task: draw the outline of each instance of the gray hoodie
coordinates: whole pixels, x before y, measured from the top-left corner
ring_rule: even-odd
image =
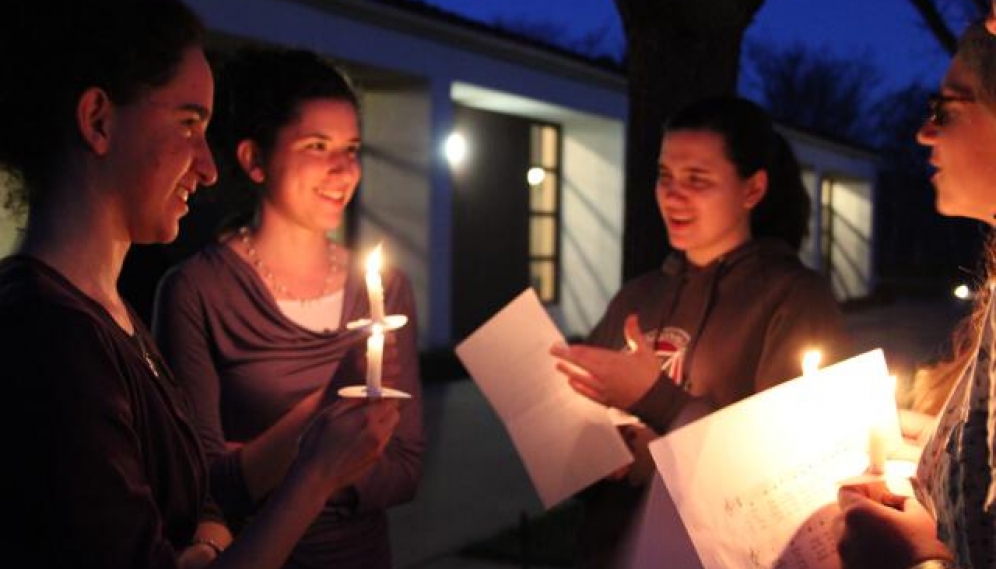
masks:
[[[691,410],[701,415],[701,408],[719,409],[767,388],[801,375],[801,358],[805,350],[815,348],[822,350],[824,366],[853,355],[841,312],[824,278],[803,265],[790,247],[776,239],[756,239],[745,244],[702,268],[690,264],[681,253],[673,253],[660,269],[627,282],[616,295],[589,337],[587,343],[620,350],[625,344],[622,327],[626,316],[636,312],[644,335],[656,349],[663,370],[655,383],[629,410],[657,432],[664,435],[677,417],[684,421]],[[603,481],[580,494],[586,506],[578,536],[578,567],[589,568],[615,567],[617,548],[631,522],[644,489],[623,481]]]
[[[672,254],[660,269],[631,280],[619,291],[588,338],[590,344],[613,348],[623,348],[623,321],[628,314],[636,312],[645,335],[656,348],[663,367],[658,381],[630,410],[661,434],[691,398],[702,398],[715,408],[723,407],[766,388],[801,375],[801,356],[806,349],[817,348],[823,352],[823,366],[852,354],[840,310],[824,278],[803,265],[790,247],[778,240],[758,238],[730,252],[704,267],[694,267],[679,253]]]

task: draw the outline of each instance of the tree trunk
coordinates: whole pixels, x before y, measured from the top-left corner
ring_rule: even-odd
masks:
[[[668,249],[664,227],[657,206],[654,191],[662,125],[667,116],[693,100],[705,96],[735,92],[743,32],[764,0],[614,0],[622,20],[628,47],[629,104],[626,159],[626,197],[623,244],[623,279],[629,279],[660,265]]]

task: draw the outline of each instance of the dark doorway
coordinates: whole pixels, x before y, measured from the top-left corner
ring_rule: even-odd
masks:
[[[453,305],[453,335],[460,340],[470,333],[530,284],[529,261],[529,188],[526,177],[530,164],[530,121],[517,117],[459,106],[455,110],[454,132],[460,133],[466,140],[467,152],[461,163],[451,166],[453,185]]]

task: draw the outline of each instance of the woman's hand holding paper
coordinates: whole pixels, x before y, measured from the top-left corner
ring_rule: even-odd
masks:
[[[951,555],[937,537],[935,522],[922,506],[913,498],[901,499],[887,491],[865,485],[842,487],[838,494],[838,504],[842,513],[841,535],[837,545],[845,569],[905,569],[927,559],[950,559]]]

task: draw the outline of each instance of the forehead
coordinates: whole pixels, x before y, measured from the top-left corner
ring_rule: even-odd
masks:
[[[680,162],[691,161],[712,163],[717,162],[729,162],[726,155],[725,142],[722,136],[717,133],[706,130],[681,130],[668,133],[663,137],[661,148],[660,158],[662,162]]]
[[[295,116],[287,126],[310,130],[316,128],[355,131],[358,129],[358,117],[356,109],[351,102],[341,99],[322,98],[305,100],[299,104]]]

